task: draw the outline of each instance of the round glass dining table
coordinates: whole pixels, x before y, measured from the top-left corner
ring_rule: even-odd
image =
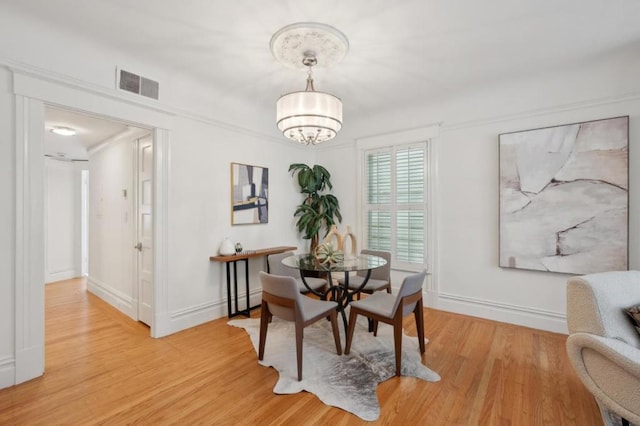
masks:
[[[303,254],[299,255],[295,255],[284,258],[282,262],[285,266],[299,270],[301,279],[303,283],[309,291],[324,300],[329,299],[338,302],[338,310],[341,314],[345,328],[347,330],[347,322],[344,310],[353,299],[353,296],[361,291],[366,285],[370,277],[372,269],[378,268],[383,266],[387,263],[385,259],[381,257],[372,255],[359,255],[345,258],[342,262],[334,263],[320,263],[310,254]],[[325,273],[329,285],[327,290],[323,292],[317,291],[311,288],[305,280],[305,272],[316,272]],[[350,272],[357,272],[359,271],[366,271],[366,275],[361,285],[357,289],[349,290],[349,278]],[[332,278],[332,274],[336,274],[344,273],[344,279],[342,285],[335,285]]]

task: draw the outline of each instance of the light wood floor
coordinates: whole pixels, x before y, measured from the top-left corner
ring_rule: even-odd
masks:
[[[256,355],[244,330],[228,326],[224,318],[160,339],[152,339],[146,326],[133,321],[87,292],[84,281],[77,279],[46,285],[46,371],[44,376],[11,388],[0,390],[0,424],[176,424],[264,425],[269,424],[365,424],[356,417],[339,409],[325,406],[311,394],[275,395],[272,390],[278,374],[275,370],[257,365]],[[391,379],[378,387],[382,415],[376,424],[429,425],[601,425],[596,404],[572,371],[565,354],[565,336],[429,309],[425,309],[426,336],[430,339],[423,361],[442,376],[441,382],[431,383],[407,377]],[[408,334],[416,334],[409,316],[405,326]]]

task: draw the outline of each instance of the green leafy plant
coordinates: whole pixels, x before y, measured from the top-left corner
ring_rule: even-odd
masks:
[[[338,199],[332,194],[322,192],[332,190],[331,175],[327,169],[319,165],[310,166],[300,163],[294,163],[289,166],[289,171],[293,176],[297,175],[300,192],[306,196],[303,203],[297,206],[294,216],[298,218],[296,224],[298,231],[303,235],[303,239],[311,239],[311,252],[313,253],[318,244],[320,230],[325,229],[325,237],[333,224],[342,221]]]

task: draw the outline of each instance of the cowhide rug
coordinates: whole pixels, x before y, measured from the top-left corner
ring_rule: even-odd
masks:
[[[303,374],[302,381],[297,381],[297,371],[294,324],[274,317],[268,329],[264,359],[259,364],[276,368],[280,374],[274,389],[275,394],[291,394],[305,391],[315,394],[323,403],[346,410],[367,421],[373,421],[379,418],[380,410],[376,389],[378,384],[394,376],[395,372],[395,362],[392,327],[388,325],[380,323],[377,338],[367,331],[367,321],[359,315],[350,355],[337,356],[329,321],[321,320],[304,329],[303,354]],[[402,362],[402,375],[414,377],[427,381],[440,381],[440,376],[422,364],[417,338],[403,335]],[[228,321],[229,325],[246,329],[257,355],[259,340],[259,319],[241,319]],[[339,321],[343,351],[344,349],[344,329]]]

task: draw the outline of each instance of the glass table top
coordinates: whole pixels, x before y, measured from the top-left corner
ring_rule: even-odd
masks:
[[[387,263],[385,259],[377,256],[369,255],[360,255],[353,257],[345,257],[344,262],[329,264],[330,263],[322,264],[318,263],[311,254],[302,254],[287,257],[281,261],[287,267],[308,271],[314,271],[347,272],[373,269],[384,266]]]

